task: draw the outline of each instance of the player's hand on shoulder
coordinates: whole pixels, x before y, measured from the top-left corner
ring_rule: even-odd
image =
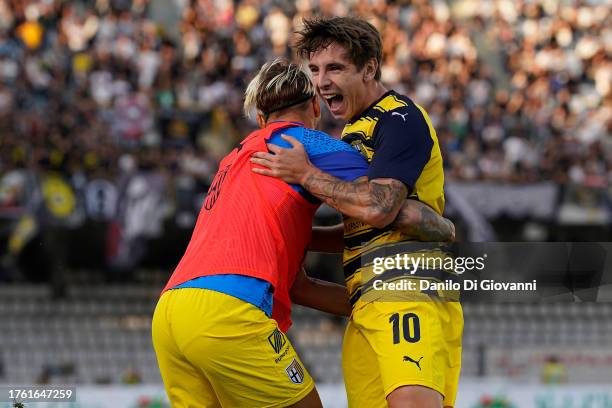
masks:
[[[296,139],[282,133],[281,137],[293,147],[289,148],[283,148],[273,144],[267,145],[270,152],[255,152],[251,158],[251,162],[263,167],[253,167],[253,171],[256,173],[279,178],[291,184],[302,184],[303,180],[309,169],[312,165],[309,159],[303,144]]]

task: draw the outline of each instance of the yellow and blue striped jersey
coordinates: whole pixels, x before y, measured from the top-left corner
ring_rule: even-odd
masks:
[[[409,198],[418,200],[428,205],[441,215],[444,210],[444,177],[441,154],[436,133],[426,112],[423,108],[406,97],[391,90],[387,92],[360,115],[346,124],[342,134],[342,140],[350,144],[360,152],[369,162],[368,178],[372,180],[378,178],[391,178],[401,181],[407,186]],[[343,260],[346,283],[353,303],[369,288],[365,284],[373,278],[371,263],[366,260],[378,256],[387,256],[394,252],[392,248],[401,242],[415,241],[415,239],[389,226],[379,230],[357,219],[344,216],[344,236],[345,246]],[[433,271],[422,271],[425,276],[413,276],[440,279],[440,277],[431,276]],[[427,251],[427,256],[444,256],[438,251]]]

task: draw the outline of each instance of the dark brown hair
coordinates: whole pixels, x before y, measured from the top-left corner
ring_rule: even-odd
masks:
[[[304,28],[297,32],[298,38],[294,45],[298,55],[303,58],[310,58],[311,54],[327,47],[334,42],[344,47],[347,51],[349,59],[360,71],[370,59],[377,60],[377,69],[374,79],[379,80],[381,76],[382,42],[380,34],[374,26],[363,19],[352,17],[341,17],[323,18],[319,17],[311,19],[304,19]]]

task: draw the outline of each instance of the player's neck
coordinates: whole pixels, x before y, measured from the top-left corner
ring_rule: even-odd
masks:
[[[388,90],[378,81],[372,81],[366,88],[362,103],[358,112],[353,118],[362,114],[370,107],[382,97]]]
[[[288,113],[273,117],[270,117],[266,123],[266,126],[272,122],[279,121],[292,122],[296,122],[301,124],[307,127],[313,127],[313,125],[309,119],[305,115],[301,115],[298,113]]]
[[[377,81],[372,81],[372,85],[368,87],[367,92],[367,99],[366,108],[381,98],[388,90],[387,88],[383,86],[381,82]]]

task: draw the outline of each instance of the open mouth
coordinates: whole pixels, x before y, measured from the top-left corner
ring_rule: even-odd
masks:
[[[323,98],[326,102],[331,112],[337,111],[340,107],[342,103],[343,100],[343,96],[339,94],[331,94],[327,95],[323,95]]]

